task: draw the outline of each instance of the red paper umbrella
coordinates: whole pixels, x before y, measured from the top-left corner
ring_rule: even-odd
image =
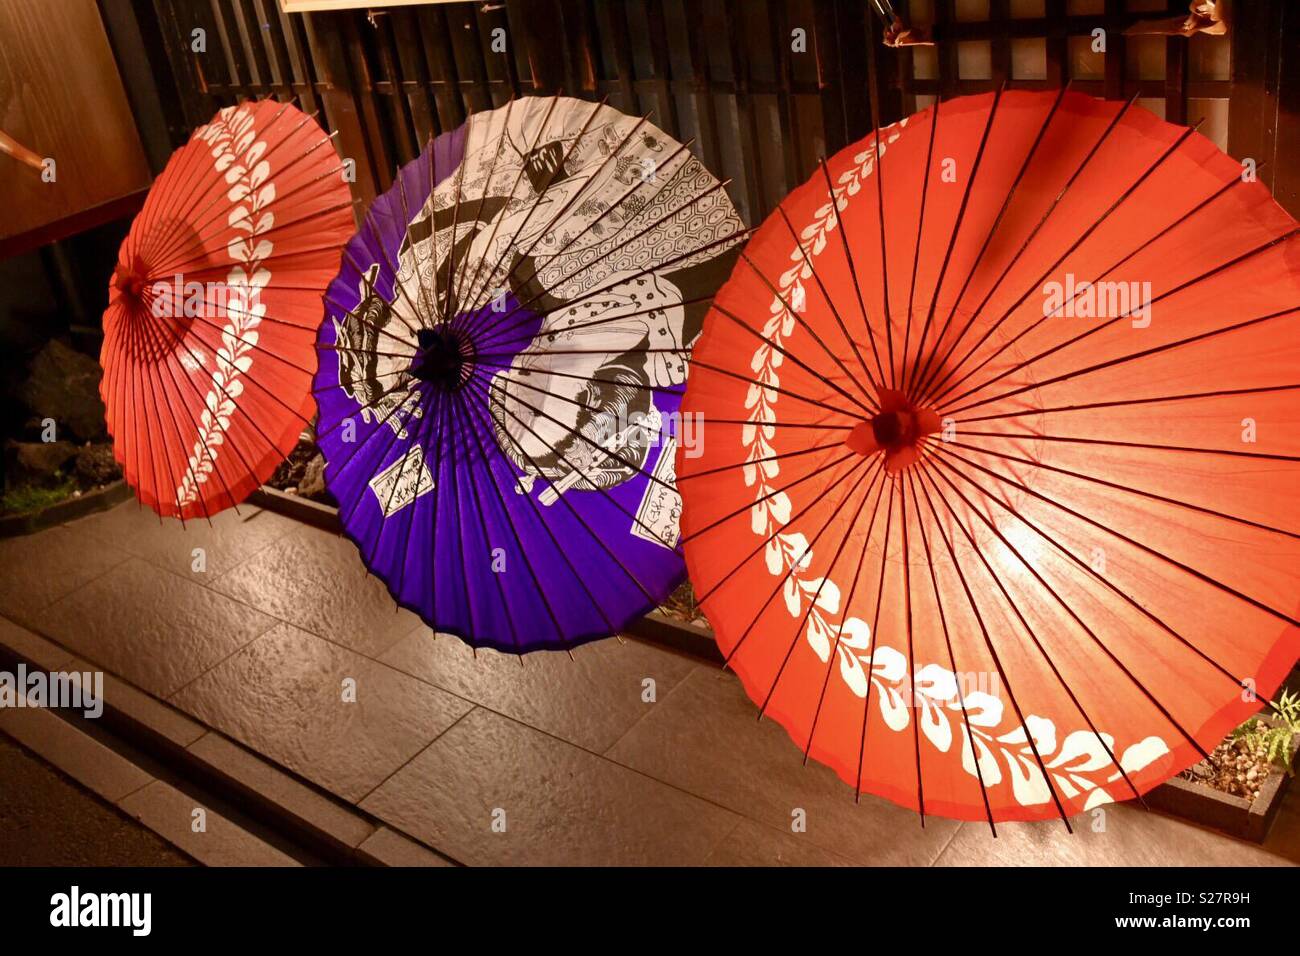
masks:
[[[323,291],[338,268],[341,249],[353,227],[349,192],[330,141],[313,119],[289,105],[266,100],[223,109],[173,155],[154,185],[121,248],[104,317],[101,391],[116,458],[140,499],[164,516],[207,517],[239,502],[264,481],[291,450],[314,409],[310,386]]]
[[[1160,121],[1139,107],[1072,94],[1008,92],[951,100],[897,124],[833,157],[756,232],[705,322],[682,411],[701,437],[677,459],[687,566],[720,645],[753,700],[786,728],[796,745],[854,786],[926,813],[966,819],[1064,818],[1108,801],[1132,799],[1197,760],[1273,693],[1300,653],[1297,608],[1300,467],[1300,246],[1295,225],[1250,173],[1195,132]]]

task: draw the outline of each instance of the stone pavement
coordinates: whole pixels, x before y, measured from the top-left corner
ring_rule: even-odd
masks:
[[[923,829],[913,813],[867,795],[856,805],[851,791],[824,767],[808,765],[776,723],[760,721],[735,678],[711,666],[641,642],[608,640],[565,653],[543,652],[523,659],[471,650],[452,637],[435,638],[413,614],[396,608],[383,585],[368,574],[350,541],[248,506],[183,528],[132,503],[27,537],[0,541],[0,614],[119,677],[443,854],[465,864],[1128,865],[1274,865],[1300,861],[1300,788],[1293,788],[1264,849],[1123,804],[1107,809],[1105,832],[1093,832],[1084,818],[1071,836],[1059,822],[999,825],[996,841],[986,826],[930,818]],[[793,809],[806,811],[807,831],[790,832]],[[642,700],[646,679],[654,680],[654,702]]]

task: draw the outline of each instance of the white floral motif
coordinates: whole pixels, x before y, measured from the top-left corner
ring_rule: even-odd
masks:
[[[213,122],[196,130],[194,137],[210,145],[216,171],[223,174],[230,187],[226,196],[232,203],[227,223],[237,234],[228,241],[226,251],[234,264],[226,279],[226,321],[211,373],[211,386],[207,394],[187,472],[176,493],[178,506],[182,508],[196,501],[200,486],[208,481],[214,469],[219,446],[223,444],[244,385],[241,379],[251,367],[266,307],[260,300],[260,292],[270,282],[271,271],[261,266],[272,254],[274,244],[263,236],[274,227],[274,213],[266,208],[275,198],[275,185],[270,179],[270,165],[263,157],[267,144],[258,140],[250,105],[223,108]]]
[[[750,366],[754,379],[746,394],[747,419],[740,436],[746,452],[743,481],[754,490],[750,528],[767,542],[764,561],[771,575],[783,577],[784,606],[795,620],[806,614],[805,641],[824,664],[834,648],[842,681],[859,698],[875,698],[885,725],[895,732],[908,728],[914,707],[927,742],[941,753],[951,752],[955,737],[961,738],[961,766],[990,790],[1010,781],[1014,799],[1023,806],[1041,805],[1053,800],[1040,758],[1064,802],[1087,793],[1084,810],[1113,800],[1106,787],[1122,778],[1110,755],[1115,752],[1113,736],[1080,729],[1065,737],[1058,752],[1056,727],[1050,719],[1028,714],[1022,724],[999,697],[982,690],[964,692],[953,672],[935,663],[919,666],[910,680],[907,657],[896,648],[874,643],[870,625],[856,617],[840,618],[840,588],[810,571],[813,555],[803,534],[787,529],[791,515],[790,498],[776,487],[781,465],[772,446],[784,342],[795,330],[796,318],[785,304],[803,301],[805,281],[813,277],[811,261],[822,253],[845,208],[874,170],[878,147],[881,157],[900,136],[908,119],[881,130],[853,160],[853,166],[838,176],[831,199],[819,207],[788,256],[793,264],[783,274]],[[1118,763],[1127,775],[1170,753],[1162,739],[1153,735],[1124,749]]]

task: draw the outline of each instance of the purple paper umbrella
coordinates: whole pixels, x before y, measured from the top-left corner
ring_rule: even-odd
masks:
[[[683,578],[674,456],[693,453],[694,424],[678,417],[689,352],[712,295],[729,273],[743,236],[741,223],[721,184],[685,148],[648,123],[599,104],[552,96],[520,99],[471,117],[464,126],[433,141],[373,204],[326,296],[327,313],[318,337],[318,432],[327,486],[339,503],[343,528],[396,599],[439,631],[506,652],[567,648],[614,633],[663,600]]]

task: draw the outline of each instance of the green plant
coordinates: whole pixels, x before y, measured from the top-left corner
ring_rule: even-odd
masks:
[[[0,513],[15,514],[24,514],[39,511],[68,498],[78,489],[75,479],[69,477],[55,487],[44,487],[28,485],[7,489],[0,498]]]
[[[1254,716],[1238,727],[1233,733],[1234,738],[1243,739],[1258,752],[1262,753],[1269,762],[1293,775],[1292,762],[1295,750],[1295,739],[1300,733],[1300,695],[1285,691],[1273,705],[1275,711],[1269,721]]]

